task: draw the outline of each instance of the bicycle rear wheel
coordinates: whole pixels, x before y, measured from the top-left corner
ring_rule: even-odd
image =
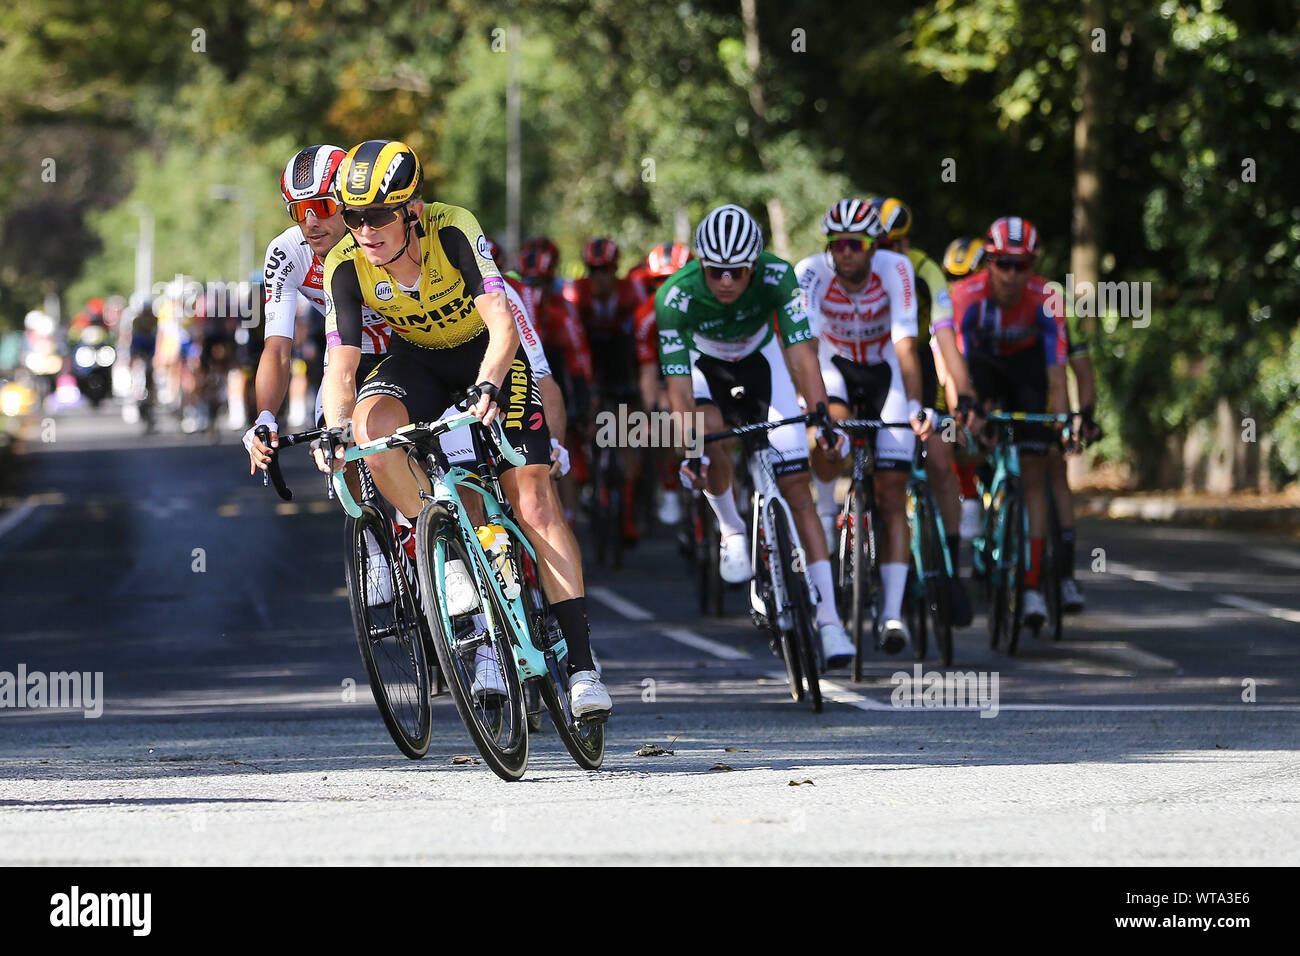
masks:
[[[387,526],[387,518],[371,505],[363,505],[361,517],[346,519],[348,558],[346,569],[347,587],[357,641],[372,693],[386,728],[401,752],[413,760],[426,755],[431,740],[431,705],[430,666],[432,654],[411,590],[395,556]],[[371,591],[387,592],[388,602],[371,604]],[[383,556],[383,566],[372,560],[372,542]]]
[[[549,714],[553,725],[571,757],[584,769],[595,770],[602,765],[605,746],[604,719],[574,719],[571,709],[568,692],[567,657],[560,659],[549,648],[558,642],[559,626],[546,603],[536,566],[523,544],[512,532],[508,532],[513,540],[513,547],[524,582],[524,607],[530,630],[531,641],[536,648],[546,648],[547,675],[531,679],[525,686],[526,691],[536,691]]]
[[[447,612],[443,582],[445,563],[459,558],[476,580],[477,568],[463,542],[460,528],[441,503],[426,504],[416,523],[417,564],[427,620],[442,671],[463,722],[481,756],[498,776],[510,782],[519,779],[526,769],[529,752],[527,708],[511,648],[508,619],[500,605],[494,588],[478,583],[482,606],[469,613],[451,616]],[[489,669],[494,665],[505,693],[475,691],[476,665],[481,660]]]
[[[780,608],[776,605],[773,568],[779,559],[777,546],[767,538],[764,523],[758,520],[755,524],[757,541],[756,580],[754,585],[764,604],[765,624],[773,650],[782,660],[786,673],[790,695],[795,702],[802,702],[805,696],[800,659],[797,649],[779,626]]]
[[[775,547],[781,563],[790,614],[790,626],[785,633],[786,642],[793,647],[807,692],[815,712],[822,712],[823,706],[819,677],[821,670],[819,640],[816,628],[810,589],[803,570],[796,570],[794,552],[795,536],[786,521],[785,512],[780,509],[772,509],[772,520]]]

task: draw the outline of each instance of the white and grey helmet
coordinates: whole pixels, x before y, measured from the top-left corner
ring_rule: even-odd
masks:
[[[822,221],[822,230],[825,235],[852,233],[862,233],[871,238],[879,237],[885,231],[875,204],[872,200],[842,199],[829,207]]]
[[[703,266],[753,266],[764,247],[761,230],[756,220],[745,209],[733,204],[727,204],[714,209],[700,222],[695,235],[695,253]]]

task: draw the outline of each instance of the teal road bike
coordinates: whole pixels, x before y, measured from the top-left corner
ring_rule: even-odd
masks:
[[[988,604],[988,620],[991,648],[1003,646],[1008,656],[1016,653],[1023,624],[1023,605],[1026,575],[1030,565],[1029,522],[1015,433],[1017,424],[1067,424],[1073,416],[1066,414],[1043,414],[995,411],[983,417],[997,426],[997,439],[992,452],[993,477],[983,494],[985,506],[981,530],[973,542],[973,562],[976,577],[982,579]],[[1040,562],[1040,570],[1047,567],[1051,580],[1043,582],[1052,598],[1057,590],[1054,558],[1046,553]]]
[[[543,705],[571,757],[584,769],[595,770],[602,764],[605,746],[604,715],[575,719],[569,705],[566,644],[542,591],[536,552],[515,521],[499,485],[498,462],[503,459],[517,466],[525,461],[506,441],[499,422],[486,429],[468,410],[433,422],[409,424],[388,436],[346,449],[345,460],[353,461],[398,448],[429,478],[432,490],[420,492],[424,504],[415,524],[415,545],[420,604],[440,674],[481,757],[499,777],[511,781],[522,778],[528,764],[530,731],[539,729]],[[458,559],[471,575],[479,595],[477,606],[460,614],[448,612],[446,576],[449,563]],[[475,523],[502,526],[509,540],[508,552],[519,594],[508,598],[507,577],[479,543]],[[441,436],[463,427],[471,428],[475,471],[449,462],[440,444]],[[331,476],[334,492],[349,517],[360,520],[367,510],[353,499],[340,471]],[[498,671],[505,693],[489,692],[476,684],[476,668],[485,665]]]

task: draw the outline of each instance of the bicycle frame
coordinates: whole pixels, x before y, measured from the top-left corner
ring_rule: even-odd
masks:
[[[926,464],[927,454],[924,441],[916,439],[911,472],[907,485],[907,512],[910,528],[910,550],[914,567],[917,573],[918,592],[924,595],[927,583],[924,579],[922,548],[922,530],[918,522],[913,520],[916,512],[916,501],[929,485]],[[940,540],[946,542],[946,532],[941,512],[936,505],[932,509]],[[951,580],[955,575],[947,545],[941,548],[947,577]],[[940,418],[936,426],[947,420]]]
[[[806,557],[791,510],[781,493],[771,466],[771,449],[766,443],[749,454],[750,470],[754,486],[751,526],[751,567],[756,570],[759,565],[759,531],[770,549],[776,542],[772,513],[777,507],[783,511],[792,540],[792,567],[797,571],[806,571]],[[791,604],[781,562],[773,561],[770,565],[773,602],[779,618],[774,623],[782,632],[793,626]],[[751,607],[763,609],[760,613],[766,615],[767,611],[758,588],[758,575],[751,578]]]
[[[515,556],[516,570],[520,575],[520,593],[513,599],[506,597],[483,549],[478,542],[475,528],[459,492],[467,488],[480,496],[488,523],[498,523],[516,535],[515,541],[524,548],[536,567],[537,561],[535,550],[515,521],[503,513],[502,505],[480,476],[465,468],[448,464],[439,449],[428,456],[432,491],[420,493],[423,501],[444,504],[457,521],[466,550],[472,559],[476,581],[484,598],[491,587],[501,607],[506,609],[506,623],[494,620],[493,601],[483,600],[482,608],[491,629],[505,623],[504,630],[513,636],[510,644],[521,681],[547,675],[546,651],[552,651],[558,660],[567,654],[567,646],[558,633],[555,642],[545,649],[535,647],[525,608],[520,556]],[[413,441],[394,441],[405,431],[418,427],[431,429],[435,435],[477,423],[477,416],[467,412],[421,426],[410,425],[387,437],[349,448],[345,454],[345,462],[359,459],[404,445],[410,454],[419,450]],[[355,517],[360,515],[360,508],[353,499],[340,471],[330,476],[335,493],[346,512]],[[506,441],[499,422],[494,422],[496,443],[504,457],[517,466],[525,461]],[[445,572],[445,553],[439,549],[436,553],[437,574],[440,580]],[[483,459],[477,432],[473,438],[477,457]]]

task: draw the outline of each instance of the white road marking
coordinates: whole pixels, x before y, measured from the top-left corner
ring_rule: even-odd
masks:
[[[1222,604],[1292,623],[1300,623],[1300,610],[1280,607],[1234,594],[1217,594],[1212,598]],[[1110,562],[1109,571],[1139,582],[1148,583],[1173,591],[1188,592],[1195,590],[1191,585],[1175,581],[1158,574],[1116,562]],[[1300,566],[1300,559],[1286,552],[1269,549],[1254,549],[1255,555],[1284,563],[1296,562],[1296,566]]]
[[[29,501],[19,506],[7,515],[0,519],[0,537],[19,525],[36,509],[36,505]]]
[[[1188,592],[1192,590],[1191,585],[1170,579],[1149,570],[1141,569],[1119,562],[1110,561],[1108,567],[1109,572],[1117,574],[1138,582],[1149,583],[1167,590],[1182,592]]]
[[[1300,611],[1279,607],[1236,595],[1230,594],[1215,595],[1215,600],[1226,605],[1244,610],[1251,611],[1281,620],[1293,623],[1300,623]]]
[[[1248,553],[1269,562],[1296,569],[1300,569],[1300,553],[1276,548],[1248,548]]]
[[[725,660],[736,660],[751,659],[752,655],[740,649],[705,637],[687,629],[671,627],[661,627],[657,630],[666,637],[677,642],[708,653]]]
[[[1106,642],[1081,641],[1071,644],[1069,651],[1088,655],[1093,654],[1105,660],[1115,661],[1141,668],[1168,669],[1177,669],[1179,664],[1175,661],[1133,646],[1125,642]]]
[[[621,597],[607,587],[589,587],[586,591],[586,597],[594,599],[614,611],[631,620],[638,621],[649,621],[654,620],[654,614],[638,605]]]

